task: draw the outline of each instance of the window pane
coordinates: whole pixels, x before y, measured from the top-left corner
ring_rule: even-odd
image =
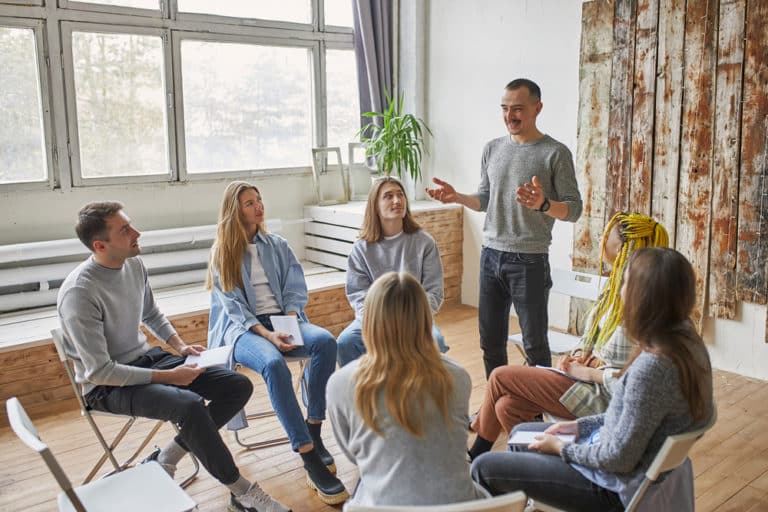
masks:
[[[253,18],[303,23],[311,23],[311,13],[310,0],[282,0],[278,1],[248,0],[219,0],[215,2],[208,0],[178,0],[178,11],[182,12],[208,14],[244,18]]]
[[[329,25],[349,27],[353,27],[353,21],[352,0],[324,0],[325,10],[325,24]]]
[[[159,10],[159,0],[75,0],[78,1],[82,1],[88,3],[98,4],[112,6],[119,6]]]
[[[47,180],[46,157],[42,116],[42,109],[34,33],[32,29],[0,27],[0,67],[2,75],[0,82],[0,183],[43,181]]]
[[[327,107],[328,145],[341,147],[343,158],[347,159],[347,143],[355,141],[355,135],[360,127],[360,111],[355,58],[353,50],[326,50],[327,94]]]
[[[78,131],[80,148],[81,176],[85,178],[133,175],[167,174],[169,170],[162,39],[158,36],[73,32],[72,36]]]
[[[302,48],[290,48],[184,40],[181,45],[187,173],[309,166],[312,141],[312,113],[310,63],[309,50]]]

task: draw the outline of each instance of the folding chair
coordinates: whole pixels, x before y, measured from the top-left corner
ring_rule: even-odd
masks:
[[[244,409],[237,413],[227,424],[227,429],[232,431],[236,442],[241,446],[249,450],[265,448],[288,443],[289,439],[285,436],[267,439],[261,441],[247,442],[240,438],[240,432],[248,427],[248,420],[254,420],[272,417],[276,415],[274,409],[271,409],[247,414]],[[305,366],[309,357],[303,356],[296,356],[284,355],[287,364],[295,362],[299,362],[300,376],[295,386],[295,391],[298,395],[300,389],[303,405],[307,408],[307,373],[309,369]],[[244,368],[241,365],[237,364],[236,369]]]
[[[637,512],[647,492],[652,484],[656,483],[660,475],[671,471],[683,465],[688,458],[688,454],[693,446],[715,423],[717,419],[716,409],[713,405],[713,415],[709,422],[702,428],[686,433],[668,436],[646,472],[643,481],[635,492],[630,502],[625,509],[625,512]],[[538,501],[533,504],[537,510],[544,512],[565,512],[561,510]],[[664,481],[658,484],[663,485]]]
[[[595,301],[598,297],[602,287],[608,280],[601,280],[600,276],[581,272],[553,268],[551,272],[552,284],[552,292],[562,295]],[[580,338],[571,334],[548,330],[548,339],[551,353],[555,355],[569,353],[577,346]],[[522,334],[518,333],[508,336],[508,342],[513,343],[525,360],[526,358],[523,343]]]
[[[6,403],[8,418],[11,427],[21,441],[40,454],[62,490],[58,497],[58,507],[60,511],[99,511],[124,512],[146,510],[162,510],[166,512],[186,512],[194,509],[196,504],[168,475],[158,463],[143,464],[126,470],[107,478],[74,488],[48,446],[41,440],[37,431],[17,398],[12,396]]]
[[[120,463],[115,456],[115,452],[119,444],[129,431],[136,421],[138,417],[113,414],[91,409],[85,400],[80,385],[76,382],[73,367],[73,359],[77,358],[75,351],[62,329],[57,328],[50,331],[59,357],[71,384],[81,409],[81,415],[85,417],[103,449],[103,453],[84,480],[83,484],[90,482],[108,459],[114,468],[107,475],[125,470],[130,466],[149,443],[163,424],[164,420],[157,421],[136,449],[124,462]],[[109,445],[104,437],[95,420],[94,415],[128,418]],[[189,453],[194,469],[191,475],[184,479],[180,485],[184,488],[195,479],[199,471],[199,463],[192,453]],[[178,432],[177,426],[173,424],[174,429]]]
[[[481,499],[451,504],[423,506],[370,506],[356,505],[348,503],[344,505],[343,512],[460,512],[523,512],[525,508],[527,501],[526,495],[520,491],[485,499]]]

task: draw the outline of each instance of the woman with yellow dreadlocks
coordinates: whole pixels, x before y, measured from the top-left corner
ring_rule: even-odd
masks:
[[[564,357],[558,366],[566,375],[542,368],[516,365],[498,367],[490,375],[484,401],[471,427],[478,435],[469,453],[472,459],[490,450],[502,429],[509,432],[516,424],[533,421],[536,416],[546,412],[562,418],[570,419],[604,412],[610,400],[612,388],[631,355],[632,343],[624,336],[622,328],[622,303],[620,293],[625,265],[634,251],[644,247],[667,247],[668,237],[665,228],[648,216],[632,213],[618,213],[611,218],[603,234],[600,251],[600,269],[605,263],[611,266],[608,280],[588,318],[584,334],[577,349],[569,356]]]

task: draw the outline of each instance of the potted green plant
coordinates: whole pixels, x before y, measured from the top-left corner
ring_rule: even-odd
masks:
[[[372,120],[358,131],[358,135],[366,147],[366,156],[374,159],[379,174],[388,175],[394,174],[402,179],[403,175],[409,175],[414,182],[421,178],[421,168],[422,152],[426,150],[424,143],[424,133],[432,133],[424,121],[409,113],[403,113],[403,105],[404,93],[398,98],[392,98],[387,92],[386,97],[388,105],[383,112],[367,112],[362,115]]]

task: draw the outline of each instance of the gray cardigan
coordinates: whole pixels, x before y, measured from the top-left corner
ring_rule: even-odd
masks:
[[[486,496],[472,482],[466,457],[468,404],[472,386],[468,373],[455,362],[443,356],[443,362],[454,379],[454,392],[449,405],[449,424],[445,424],[442,416],[429,400],[424,410],[424,437],[419,439],[404,430],[392,419],[381,395],[379,402],[380,424],[384,437],[380,436],[367,428],[355,407],[355,383],[359,360],[353,362],[336,371],[327,384],[328,413],[338,445],[349,460],[359,467],[360,482],[350,502],[361,505],[432,505],[466,501]]]

